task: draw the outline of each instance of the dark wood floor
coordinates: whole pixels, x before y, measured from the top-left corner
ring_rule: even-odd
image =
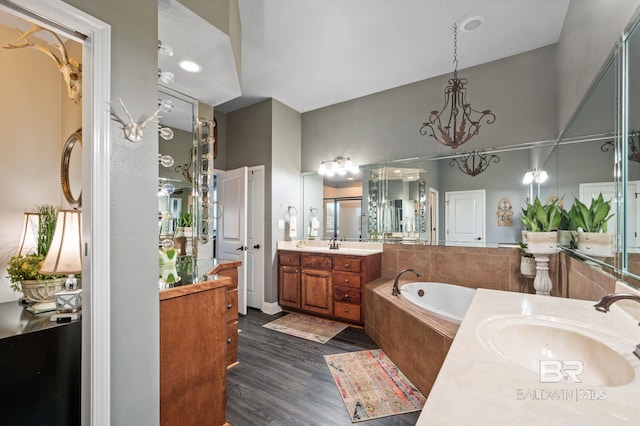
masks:
[[[325,344],[320,344],[267,329],[261,326],[282,315],[266,315],[255,309],[249,309],[248,315],[239,318],[239,365],[228,371],[227,390],[227,420],[232,426],[295,425],[352,425],[351,420],[323,357],[323,355],[378,348],[374,342],[360,329],[349,327]],[[361,422],[363,426],[401,425],[415,425],[420,412],[416,412]]]

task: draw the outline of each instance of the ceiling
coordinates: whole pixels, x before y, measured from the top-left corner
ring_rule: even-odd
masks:
[[[268,98],[274,98],[301,113],[448,73],[453,72],[453,23],[461,24],[469,17],[481,15],[485,22],[473,32],[458,31],[458,68],[463,69],[552,44],[558,41],[569,0],[396,0],[239,0],[242,31],[242,96],[217,106],[222,112],[229,112]]]

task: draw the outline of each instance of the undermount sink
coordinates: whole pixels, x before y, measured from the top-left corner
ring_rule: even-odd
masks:
[[[584,327],[579,324],[548,317],[532,317],[502,316],[488,319],[478,326],[477,335],[485,347],[495,352],[509,363],[522,367],[535,375],[535,380],[541,383],[548,382],[574,383],[591,387],[615,387],[627,385],[634,380],[636,373],[634,367],[626,357],[610,346],[610,341],[622,339],[624,343],[623,347],[629,346],[629,355],[635,344],[622,336],[614,335],[602,330]],[[541,364],[544,371],[541,375]]]

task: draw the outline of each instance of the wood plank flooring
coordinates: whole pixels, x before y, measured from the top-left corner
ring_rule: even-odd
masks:
[[[352,425],[351,420],[323,357],[327,354],[350,352],[377,348],[376,344],[360,329],[349,327],[324,345],[267,329],[261,326],[283,315],[267,315],[250,307],[248,314],[239,318],[239,342],[238,357],[240,364],[227,372],[227,421],[233,426],[273,426],[288,425],[313,426]],[[357,423],[366,426],[415,425],[420,412],[415,412]]]

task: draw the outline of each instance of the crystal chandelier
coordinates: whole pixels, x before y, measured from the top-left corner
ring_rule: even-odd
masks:
[[[453,77],[449,80],[448,85],[445,89],[445,102],[441,111],[431,111],[427,122],[424,122],[420,130],[420,134],[433,137],[440,143],[455,149],[465,143],[478,134],[483,119],[488,125],[495,122],[495,115],[489,110],[478,111],[472,108],[466,99],[466,78],[457,78],[457,25],[454,25],[454,68]],[[472,115],[477,117],[475,120]]]

